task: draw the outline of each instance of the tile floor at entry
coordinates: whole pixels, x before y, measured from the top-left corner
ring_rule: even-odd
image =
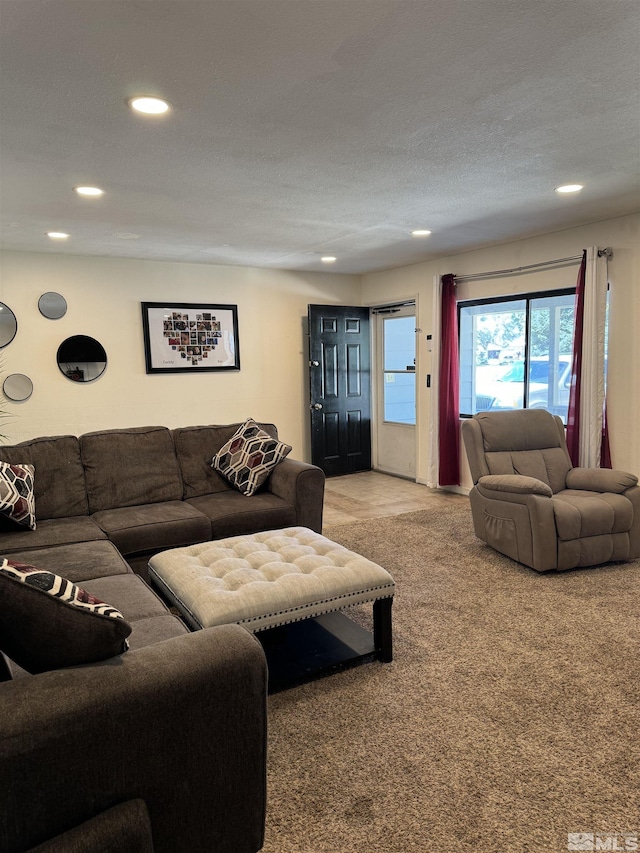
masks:
[[[427,509],[441,504],[453,502],[468,501],[466,496],[435,489],[404,479],[375,471],[367,471],[348,475],[327,478],[325,488],[323,530],[338,525],[367,519],[390,516]]]

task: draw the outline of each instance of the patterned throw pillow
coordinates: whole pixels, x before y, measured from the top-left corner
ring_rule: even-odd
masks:
[[[291,451],[292,447],[273,438],[260,428],[254,420],[249,417],[212,459],[211,466],[223,476],[244,495],[252,496],[266,480],[271,472]]]
[[[0,649],[25,670],[34,673],[98,661],[118,655],[126,651],[131,627],[117,609],[105,603],[75,584],[51,572],[4,557],[0,566]]]
[[[34,466],[29,464],[16,465],[0,461],[0,515],[8,518],[20,525],[36,530],[34,486]]]

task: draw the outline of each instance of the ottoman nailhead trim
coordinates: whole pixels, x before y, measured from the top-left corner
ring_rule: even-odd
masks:
[[[373,588],[344,594],[330,598],[312,602],[297,607],[260,615],[259,616],[238,620],[238,624],[249,624],[253,622],[260,621],[290,613],[292,614],[302,610],[312,609],[316,607],[322,607],[325,605],[374,592]],[[393,597],[393,586],[389,584],[383,587],[377,588],[374,591],[381,591],[387,589],[392,590],[387,594],[377,595],[358,603],[364,603],[382,598]],[[333,607],[328,610],[324,610],[321,612],[330,612]]]

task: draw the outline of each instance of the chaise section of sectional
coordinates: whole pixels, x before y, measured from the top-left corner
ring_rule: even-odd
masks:
[[[0,849],[5,853],[21,853],[43,843],[48,851],[111,850],[129,851],[149,849],[127,842],[108,825],[96,842],[88,824],[114,807],[137,798],[146,804],[156,853],[256,853],[263,845],[266,793],[267,670],[263,652],[257,641],[242,627],[229,625],[181,635],[96,663],[14,679],[0,685]],[[78,826],[81,843],[66,845],[66,834]]]
[[[130,649],[137,649],[187,633],[187,629],[181,619],[173,615],[142,578],[132,570],[112,542],[105,540],[77,543],[14,552],[9,555],[11,559],[53,572],[80,586],[85,590],[120,611],[132,629],[128,639]],[[5,659],[13,678],[24,675],[24,671],[12,661]]]
[[[89,509],[95,522],[127,559],[134,568],[144,574],[148,556],[160,550],[206,541],[211,538],[211,525],[207,516],[182,500],[182,483],[170,432],[166,427],[152,426],[91,432],[80,436],[81,457],[84,468]]]

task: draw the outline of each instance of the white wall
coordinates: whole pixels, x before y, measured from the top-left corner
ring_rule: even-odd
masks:
[[[306,324],[307,304],[360,304],[360,278],[346,275],[286,272],[248,268],[6,252],[0,260],[0,299],[15,312],[19,324],[15,340],[0,352],[0,374],[25,373],[35,383],[32,398],[22,403],[5,402],[2,407],[12,415],[0,428],[9,443],[41,435],[74,434],[105,428],[158,424],[174,427],[182,425],[237,422],[248,416],[277,424],[281,438],[293,445],[292,457],[309,460],[308,392]],[[141,301],[229,303],[238,305],[241,371],[146,375],[140,305]],[[101,378],[86,384],[71,382],[60,373],[55,360],[58,345],[67,337],[79,333],[97,338],[107,351],[108,366]],[[47,320],[38,312],[38,298],[46,291],[59,291],[68,302],[68,313],[58,321]]]
[[[362,305],[374,305],[418,295],[418,325],[421,329],[417,358],[419,422],[417,480],[427,483],[429,466],[428,429],[431,412],[431,391],[426,388],[425,375],[432,372],[432,357],[427,348],[426,335],[433,332],[433,279],[447,273],[460,275],[519,267],[539,262],[578,255],[589,246],[612,247],[615,257],[609,262],[610,296],[608,412],[613,465],[640,475],[640,213],[420,264],[367,275],[362,278]],[[493,280],[462,283],[458,286],[459,299],[469,299],[546,289],[575,286],[578,270],[577,266],[553,272],[532,273],[503,280],[498,284]],[[472,484],[462,450],[462,485],[468,489]]]

